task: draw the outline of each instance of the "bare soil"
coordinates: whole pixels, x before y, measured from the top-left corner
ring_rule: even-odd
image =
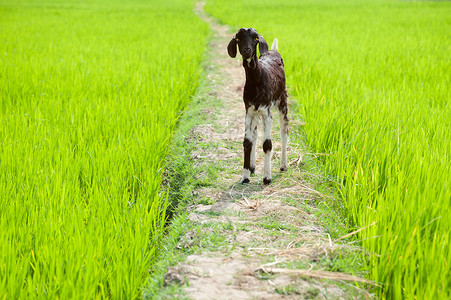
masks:
[[[317,200],[329,197],[315,190],[305,178],[305,172],[302,168],[303,153],[298,145],[288,144],[289,171],[284,173],[278,171],[280,163],[280,140],[278,128],[274,127],[273,183],[268,186],[262,185],[263,151],[258,151],[256,174],[247,185],[240,184],[242,161],[242,142],[244,134],[244,107],[242,95],[245,78],[240,59],[231,59],[227,54],[226,47],[233,34],[228,27],[219,24],[203,11],[203,2],[198,2],[195,12],[211,26],[214,35],[209,45],[208,78],[212,87],[208,93],[221,101],[220,108],[204,111],[212,116],[207,123],[193,128],[186,142],[202,144],[208,143],[216,147],[201,147],[190,155],[194,163],[214,163],[225,166],[210,187],[202,187],[194,191],[196,203],[191,206],[189,220],[198,225],[198,230],[188,232],[180,241],[178,247],[183,250],[196,245],[201,250],[187,257],[186,261],[170,268],[165,277],[166,285],[180,284],[188,297],[194,299],[326,299],[371,298],[371,294],[361,287],[365,279],[342,273],[318,270],[318,262],[332,260],[336,255],[356,250],[333,241],[312,212],[316,209],[313,203]],[[214,232],[219,235],[225,246],[211,247],[202,247],[204,237]]]

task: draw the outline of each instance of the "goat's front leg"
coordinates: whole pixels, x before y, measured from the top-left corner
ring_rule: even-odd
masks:
[[[241,183],[250,183],[250,174],[255,171],[255,147],[257,135],[256,131],[257,123],[257,117],[247,111],[245,122],[245,137],[243,142],[244,154],[244,162],[243,173]]]
[[[256,152],[258,136],[258,129],[257,131],[258,123],[258,119],[257,116],[251,126],[252,138],[253,143],[252,146],[250,162],[250,173],[253,174],[254,174],[256,166]]]
[[[267,185],[271,183],[271,166],[272,148],[271,135],[272,121],[272,117],[271,113],[268,108],[267,112],[263,117],[263,126],[264,136],[263,140],[264,140],[263,144],[264,158],[264,172],[263,185]]]

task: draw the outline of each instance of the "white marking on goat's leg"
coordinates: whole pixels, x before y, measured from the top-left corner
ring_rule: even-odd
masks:
[[[256,152],[258,136],[258,129],[257,131],[258,123],[258,117],[254,117],[251,125],[252,137],[252,141],[253,141],[251,153],[250,166],[250,171],[252,175],[255,171],[256,163]]]
[[[254,117],[249,109],[246,114],[245,125],[245,135],[243,143],[244,157],[244,161],[243,172],[242,176],[241,183],[249,183],[250,181],[251,165],[251,155],[253,143],[255,143],[255,141],[253,141],[252,126],[254,122]]]
[[[282,111],[279,111],[279,120],[280,126],[281,142],[282,146],[281,155],[281,168],[280,166],[281,171],[286,171],[287,169],[287,153],[288,133],[288,121],[285,115]]]
[[[250,170],[243,168],[243,170],[241,182],[243,184],[249,183],[250,181]]]
[[[266,186],[267,185],[271,183],[271,167],[272,147],[271,136],[272,120],[272,116],[268,108],[266,112],[263,116],[263,127],[264,135],[263,140],[264,140],[263,144],[264,156],[264,175],[263,182]]]

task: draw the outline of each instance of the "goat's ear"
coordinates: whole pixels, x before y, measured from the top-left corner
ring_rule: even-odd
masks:
[[[260,54],[262,54],[268,52],[269,48],[269,47],[265,39],[260,35],[259,36],[259,46]]]
[[[227,46],[227,50],[230,57],[235,58],[237,54],[237,46],[236,37],[234,36]]]

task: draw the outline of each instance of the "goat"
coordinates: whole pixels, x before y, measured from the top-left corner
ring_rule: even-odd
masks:
[[[258,135],[257,130],[258,122],[259,118],[262,118],[264,138],[263,146],[263,150],[265,154],[263,184],[267,185],[271,183],[271,166],[272,146],[271,137],[272,117],[271,108],[274,106],[278,107],[282,148],[281,159],[281,171],[287,170],[287,145],[288,139],[287,94],[283,59],[278,52],[278,42],[276,38],[273,43],[270,51],[268,51],[268,45],[262,36],[258,34],[254,28],[241,28],[230,41],[227,47],[228,53],[230,57],[235,58],[237,54],[237,46],[243,59],[243,66],[245,70],[246,79],[243,96],[246,111],[245,124],[245,135],[243,144],[244,152],[244,165],[241,183],[245,184],[250,182],[250,175],[255,172],[256,160],[256,144]],[[259,45],[260,57],[257,59],[257,44]]]

